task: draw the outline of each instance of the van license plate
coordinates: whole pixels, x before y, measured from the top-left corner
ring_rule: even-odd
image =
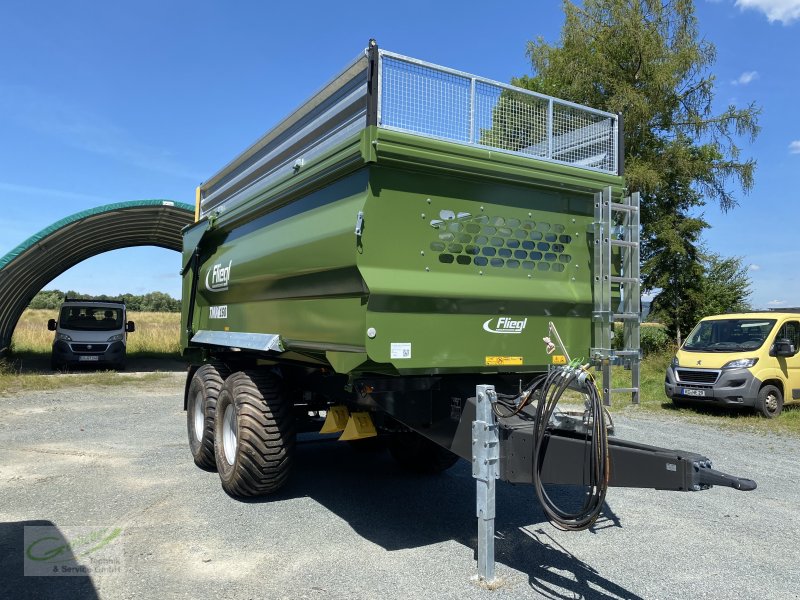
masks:
[[[683,388],[683,394],[687,396],[702,397],[706,397],[706,391],[701,389],[693,389]]]
[[[97,361],[99,360],[99,356],[95,355],[83,355],[78,357],[79,362],[80,361]]]

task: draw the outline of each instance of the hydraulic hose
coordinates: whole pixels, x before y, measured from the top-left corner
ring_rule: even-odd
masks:
[[[533,484],[538,498],[549,521],[559,529],[577,531],[589,528],[601,513],[610,477],[610,467],[607,432],[601,398],[591,376],[581,368],[563,367],[551,371],[546,376],[534,382],[535,389],[531,390],[531,395],[538,398],[534,424],[533,473]],[[573,384],[579,384],[583,393],[588,396],[587,408],[589,425],[586,436],[586,442],[589,447],[587,457],[589,461],[587,491],[582,507],[577,512],[570,512],[558,506],[548,494],[541,480],[541,473],[545,455],[545,441],[552,416],[564,391]]]

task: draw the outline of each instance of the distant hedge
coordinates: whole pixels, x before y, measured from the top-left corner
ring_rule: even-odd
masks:
[[[103,295],[93,296],[76,292],[72,290],[65,292],[58,290],[44,290],[37,293],[29,305],[30,309],[58,309],[65,297],[81,299],[125,301],[128,310],[148,312],[180,312],[181,301],[165,293],[156,291],[141,295],[131,294],[124,294],[115,296]]]
[[[661,353],[670,350],[673,346],[673,342],[662,325],[651,324],[653,325],[642,325],[640,329],[640,346],[644,356]],[[622,325],[617,325],[614,330],[615,334],[611,344],[614,349],[622,349],[623,345],[623,329]]]

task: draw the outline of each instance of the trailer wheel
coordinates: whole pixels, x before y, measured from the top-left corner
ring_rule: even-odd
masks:
[[[217,403],[215,427],[215,449],[216,463],[223,489],[230,495],[236,497],[248,497],[274,493],[287,482],[293,459],[295,439],[295,425],[291,407],[284,397],[280,379],[273,374],[266,374],[256,371],[243,371],[232,374],[226,381],[220,393]]]
[[[190,449],[196,465],[208,471],[217,468],[214,456],[214,431],[216,406],[219,394],[222,388],[227,370],[222,365],[214,364],[205,364],[196,371],[191,381],[187,394],[187,429]]]
[[[415,433],[403,433],[395,435],[389,439],[388,445],[390,454],[402,467],[415,472],[429,474],[435,474],[443,472],[453,466],[460,459],[457,455],[427,439],[423,436]]]
[[[781,413],[783,405],[783,398],[781,392],[776,386],[770,385],[765,385],[760,389],[756,403],[756,410],[763,416],[767,418],[772,418],[776,417]]]

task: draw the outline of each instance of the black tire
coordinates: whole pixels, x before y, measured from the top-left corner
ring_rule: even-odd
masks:
[[[274,374],[255,371],[240,371],[232,374],[225,382],[217,401],[215,428],[215,450],[217,470],[224,490],[230,495],[236,497],[249,497],[270,494],[279,490],[287,482],[293,461],[295,441],[295,425],[292,407],[284,396],[280,379]]]
[[[414,472],[428,474],[437,474],[443,472],[453,466],[460,459],[457,455],[427,439],[423,436],[415,433],[404,433],[395,435],[389,439],[388,445],[389,451],[393,458],[404,468]]]
[[[190,449],[196,465],[207,470],[214,470],[216,466],[214,454],[214,435],[216,406],[219,394],[222,388],[226,371],[221,365],[211,364],[205,364],[196,371],[191,381],[187,394],[187,429]]]
[[[767,418],[775,418],[781,413],[783,405],[783,397],[781,392],[776,386],[770,385],[765,385],[760,389],[755,408],[761,415]]]

